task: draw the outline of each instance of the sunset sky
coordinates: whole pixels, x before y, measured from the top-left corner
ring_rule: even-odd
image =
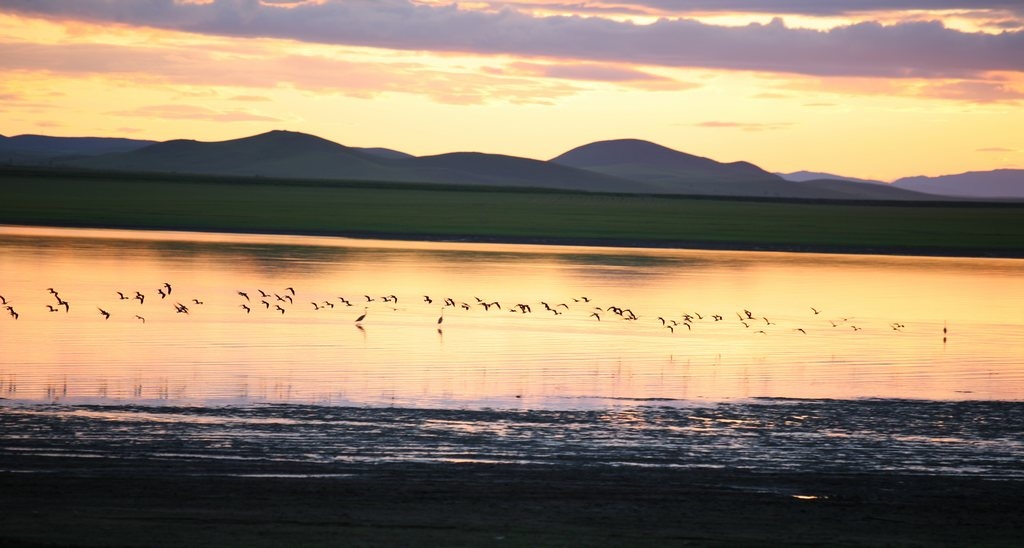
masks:
[[[393,0],[0,0],[0,135],[34,134],[218,141],[284,128],[313,134],[350,146],[383,146],[418,155],[458,151],[476,151],[548,159],[577,146],[604,139],[639,138],[721,161],[748,160],[770,171],[810,170],[887,180],[909,175],[934,175],[1001,168],[1024,168],[1024,0],[546,0],[445,2]]]

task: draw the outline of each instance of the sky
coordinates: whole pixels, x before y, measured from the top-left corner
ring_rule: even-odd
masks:
[[[723,162],[746,160],[776,173],[806,170],[890,181],[900,177],[1024,167],[1024,0],[546,0],[445,2],[397,0],[0,0],[0,133],[220,141],[281,129],[310,133],[349,146],[390,148],[417,155],[473,150],[545,160],[593,141],[635,137]]]

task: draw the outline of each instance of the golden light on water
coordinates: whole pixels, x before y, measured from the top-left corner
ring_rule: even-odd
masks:
[[[1024,289],[1019,261],[400,242],[274,236],[7,228],[0,232],[0,291],[20,316],[1,318],[6,350],[0,360],[0,393],[17,400],[217,402],[316,402],[359,405],[571,407],[616,399],[682,401],[759,397],[981,399],[1019,399],[1024,392],[1022,324]],[[47,310],[55,301],[50,286],[70,305],[70,312]],[[633,310],[636,320],[617,315],[611,307]],[[156,292],[167,281],[174,289],[165,299]],[[353,320],[366,309],[367,317],[358,327]],[[130,297],[145,293],[144,304]]]

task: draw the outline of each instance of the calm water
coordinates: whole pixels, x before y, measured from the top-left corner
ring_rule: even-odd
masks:
[[[0,424],[8,433],[0,454],[65,451],[82,455],[116,451],[109,440],[128,435],[153,455],[169,452],[220,458],[248,458],[242,439],[252,435],[299,460],[376,458],[509,461],[604,457],[607,462],[666,465],[737,464],[810,446],[806,461],[827,460],[856,466],[857,455],[880,454],[879,447],[895,447],[892,458],[875,466],[1016,475],[1021,472],[1024,393],[1024,261],[998,260],[361,241],[343,239],[0,227],[0,293],[17,315],[0,310]],[[380,443],[380,435],[394,442],[364,454],[340,449]],[[416,434],[390,438],[394,423]],[[909,417],[906,423],[888,421],[892,413]],[[168,434],[179,448],[160,448]]]

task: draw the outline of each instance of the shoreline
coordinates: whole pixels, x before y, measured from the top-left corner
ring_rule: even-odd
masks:
[[[35,228],[52,228],[178,232],[183,233],[300,236],[392,241],[435,242],[583,247],[692,250],[697,251],[735,251],[820,254],[964,258],[1024,259],[1024,249],[967,248],[953,247],[860,246],[801,244],[777,244],[753,241],[737,242],[570,237],[547,237],[382,232],[370,231],[312,231],[270,229],[248,230],[195,226],[183,228],[178,226],[138,225],[107,223],[79,223],[68,222],[59,224],[0,223],[0,226]]]
[[[283,462],[262,466],[254,472],[243,463],[205,463],[202,468],[181,460],[150,460],[84,464],[58,457],[50,457],[52,472],[19,474],[12,459],[0,459],[0,538],[6,546],[176,546],[264,546],[287,545],[459,546],[505,544],[516,546],[751,545],[935,545],[1012,546],[1019,542],[1024,516],[1019,511],[1023,481],[906,474],[838,474],[720,469],[686,469],[567,465],[406,464],[293,466]]]

